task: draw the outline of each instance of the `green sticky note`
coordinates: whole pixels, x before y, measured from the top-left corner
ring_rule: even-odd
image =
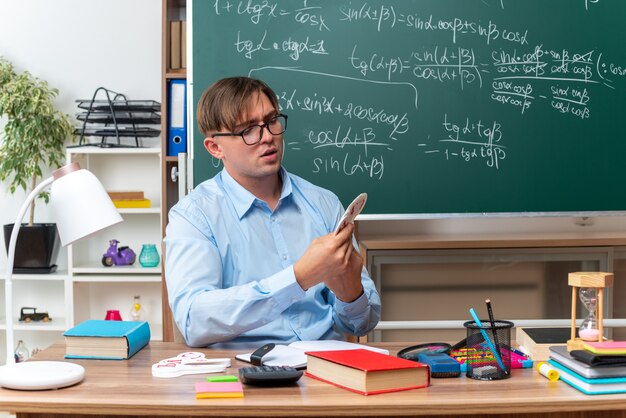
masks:
[[[229,375],[225,375],[221,376],[211,376],[206,379],[209,382],[237,382],[238,380],[239,379],[235,376]]]

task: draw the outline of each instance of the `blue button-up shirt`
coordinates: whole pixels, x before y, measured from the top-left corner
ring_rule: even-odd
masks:
[[[281,174],[283,185],[280,199],[274,211],[235,181],[225,170],[199,185],[171,209],[165,239],[165,273],[170,305],[176,322],[188,345],[197,347],[226,341],[262,344],[269,342],[290,342],[298,340],[345,339],[345,334],[364,335],[375,327],[380,318],[380,298],[366,270],[362,269],[361,277],[364,293],[351,303],[342,302],[322,283],[304,291],[296,281],[293,265],[305,251],[313,239],[332,232],[343,214],[343,208],[336,195],[282,169]]]

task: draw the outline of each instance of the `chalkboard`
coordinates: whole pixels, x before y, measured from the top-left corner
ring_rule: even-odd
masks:
[[[278,93],[282,112],[290,117],[285,139],[285,168],[336,193],[346,206],[359,192],[369,193],[365,214],[461,214],[605,212],[626,210],[626,91],[626,0],[425,0],[401,1],[355,0],[327,1],[195,0],[192,6],[192,89],[194,110],[203,89],[222,76],[248,75],[264,80]],[[195,185],[215,174],[222,167],[202,148],[203,137],[195,127],[193,172]]]

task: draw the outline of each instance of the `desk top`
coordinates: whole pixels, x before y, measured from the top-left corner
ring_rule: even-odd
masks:
[[[151,374],[151,364],[189,350],[184,344],[152,342],[128,361],[86,360],[71,360],[86,367],[86,379],[78,385],[60,390],[28,392],[0,389],[0,410],[31,413],[124,415],[271,416],[349,416],[473,414],[481,416],[487,413],[524,413],[576,411],[626,410],[626,394],[586,396],[562,382],[550,382],[531,369],[513,369],[511,378],[500,381],[477,381],[466,377],[442,379],[431,379],[431,386],[427,388],[369,396],[360,395],[305,376],[295,386],[283,388],[257,388],[245,386],[243,399],[195,399],[194,383],[205,380],[206,375],[190,375],[168,379],[153,378]],[[237,374],[237,369],[247,364],[234,359],[235,352],[209,349],[192,349],[204,353],[209,357],[230,357],[234,360],[228,374]],[[34,360],[61,360],[65,349],[65,343],[58,343],[36,355]],[[387,348],[394,354],[401,346],[387,343],[375,344]]]

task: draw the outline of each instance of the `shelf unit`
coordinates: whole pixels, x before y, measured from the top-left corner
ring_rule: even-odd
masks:
[[[69,313],[68,327],[85,320],[103,317],[107,309],[119,309],[123,319],[127,319],[135,295],[140,295],[150,323],[153,340],[162,340],[161,283],[161,267],[143,268],[137,260],[132,266],[104,266],[101,260],[110,239],[117,239],[121,245],[132,247],[138,257],[143,243],[160,243],[161,239],[161,152],[161,148],[104,148],[89,146],[67,149],[67,162],[79,162],[82,168],[88,169],[98,177],[106,189],[111,191],[126,190],[142,190],[151,203],[151,208],[119,208],[123,222],[68,246],[68,275],[71,285],[66,290],[66,302]]]
[[[161,166],[163,203],[162,208],[163,212],[161,228],[164,237],[167,223],[167,215],[169,210],[179,199],[179,191],[178,180],[175,173],[186,164],[180,164],[178,156],[167,156],[167,151],[169,108],[169,84],[171,80],[186,79],[187,75],[186,68],[173,70],[169,66],[170,48],[170,21],[175,20],[182,20],[186,19],[187,0],[162,0],[162,82],[161,119],[162,143],[161,147],[164,151]],[[163,329],[163,341],[175,341],[173,320],[168,300],[164,272],[163,274],[162,288],[163,300],[162,307]],[[167,255],[163,254],[162,259]]]
[[[53,273],[47,274],[13,274],[13,304],[14,308],[13,321],[14,334],[16,345],[19,340],[24,340],[29,351],[38,348],[44,348],[62,338],[62,334],[67,328],[70,321],[71,313],[67,297],[71,292],[72,283],[67,270],[60,269]],[[38,312],[48,312],[51,319],[49,322],[33,322],[27,323],[19,321],[21,307],[36,307]],[[0,344],[0,362],[4,363],[6,357],[4,333],[6,329],[6,321],[4,303],[3,301],[1,306],[0,329],[2,336],[2,344]],[[4,284],[5,276],[4,268],[0,274],[0,300],[5,301],[5,288]]]

